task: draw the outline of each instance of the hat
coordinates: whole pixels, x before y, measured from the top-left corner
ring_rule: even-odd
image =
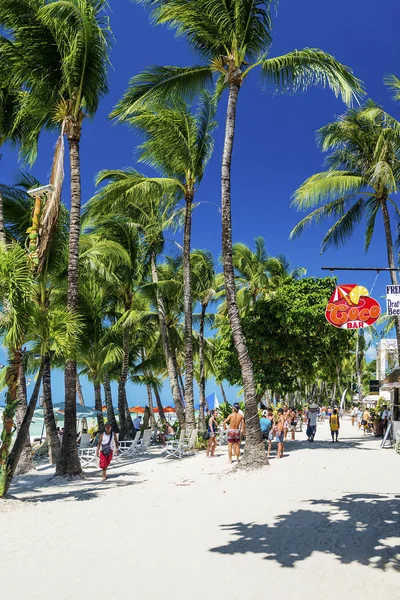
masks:
[[[238,411],[239,409],[240,411],[240,406],[238,402],[236,402],[233,404],[233,408]]]
[[[267,415],[267,410],[263,410],[262,415],[264,417],[268,416]]]

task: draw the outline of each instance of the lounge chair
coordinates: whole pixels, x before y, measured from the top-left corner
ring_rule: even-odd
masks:
[[[97,448],[95,447],[88,447],[86,448],[79,448],[78,451],[78,455],[83,469],[91,465],[95,462],[97,458],[96,453]]]
[[[48,456],[48,444],[47,440],[44,440],[43,442],[32,446],[33,456],[35,458],[40,458],[46,456]]]
[[[166,458],[176,458],[180,459],[186,457],[194,455],[194,446],[196,442],[197,438],[198,430],[194,429],[191,434],[188,440],[183,440],[183,442],[180,441],[176,447],[170,450],[166,448]]]
[[[184,443],[186,434],[185,429],[181,429],[180,436],[178,440],[174,439],[167,441],[165,446],[164,449],[164,453],[168,454]]]
[[[147,451],[151,441],[152,432],[153,431],[149,429],[144,431],[142,439],[141,438],[140,443],[137,447],[138,452],[143,453]]]
[[[137,431],[134,440],[125,440],[119,442],[119,452],[118,457],[121,458],[133,456],[134,454],[138,452],[138,443],[141,435],[141,431]]]

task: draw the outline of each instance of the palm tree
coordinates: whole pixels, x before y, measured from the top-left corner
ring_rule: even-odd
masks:
[[[255,251],[253,252],[245,243],[235,243],[233,246],[233,263],[237,288],[237,294],[241,293],[245,296],[248,296],[246,303],[249,307],[254,307],[258,298],[267,298],[270,287],[268,268],[269,260],[265,245],[265,240],[261,236],[254,239]]]
[[[172,396],[177,412],[177,416],[181,426],[185,426],[185,416],[178,379],[178,373],[169,339],[166,309],[163,294],[168,284],[164,283],[160,287],[157,259],[164,249],[165,241],[164,235],[168,230],[176,231],[181,222],[182,211],[175,209],[176,199],[167,195],[160,197],[158,191],[151,190],[138,199],[137,172],[129,169],[122,171],[107,172],[107,184],[89,201],[86,210],[89,219],[98,226],[103,225],[109,231],[108,221],[115,219],[121,220],[129,229],[137,229],[147,249],[150,262],[151,278],[153,286],[147,288],[157,312],[160,328],[160,336],[165,359]],[[104,181],[101,173],[98,181]]]
[[[202,250],[194,250],[191,255],[191,259],[193,275],[193,295],[195,300],[201,303],[201,310],[199,318],[199,388],[200,392],[199,413],[199,418],[198,423],[200,432],[204,431],[206,427],[204,416],[206,402],[205,385],[206,387],[205,366],[205,338],[204,331],[206,320],[207,308],[217,297],[217,285],[214,266],[214,260],[211,252]]]
[[[31,0],[11,3],[5,0],[0,3],[0,23],[10,34],[0,40],[1,47],[13,68],[13,80],[30,93],[25,94],[20,107],[18,124],[28,117],[32,126],[29,139],[25,141],[25,152],[32,160],[36,150],[38,136],[43,127],[52,128],[57,127],[61,131],[56,157],[59,172],[62,168],[62,139],[65,133],[69,146],[71,181],[71,204],[68,277],[68,309],[76,311],[78,303],[78,267],[81,195],[79,147],[84,117],[94,115],[98,107],[99,97],[107,92],[108,51],[110,47],[110,33],[109,24],[104,12],[106,5],[105,0]],[[58,475],[73,475],[81,473],[76,444],[76,361],[72,357],[66,362],[65,375],[65,430],[60,458],[56,469]],[[59,196],[53,199],[59,202]],[[57,177],[58,182],[63,178]]]
[[[377,214],[382,213],[387,253],[392,283],[397,286],[396,262],[394,254],[389,206],[393,207],[398,216],[400,211],[391,196],[398,190],[400,179],[400,124],[372,101],[368,101],[365,106],[354,110],[350,110],[336,121],[321,128],[318,132],[318,141],[323,151],[332,151],[326,161],[328,169],[307,179],[295,193],[293,205],[301,210],[315,209],[297,224],[291,234],[292,238],[299,236],[306,226],[333,217],[336,221],[323,238],[321,253],[329,246],[338,246],[346,242],[362,219],[366,220],[365,239],[365,250],[368,250],[374,231]],[[398,354],[400,363],[400,319],[396,317],[396,333],[398,344]]]
[[[203,93],[199,100],[197,111],[194,115],[182,100],[177,100],[170,106],[156,106],[139,112],[128,119],[129,124],[137,128],[144,137],[143,143],[139,146],[140,152],[139,162],[145,163],[155,169],[162,178],[141,177],[138,173],[136,183],[137,195],[143,190],[158,187],[160,196],[166,192],[179,198],[183,196],[185,204],[183,255],[183,264],[185,335],[185,361],[186,369],[185,382],[186,426],[189,432],[195,427],[195,418],[193,388],[192,302],[190,257],[191,245],[191,230],[193,203],[198,186],[203,177],[206,166],[212,154],[213,146],[212,132],[216,125],[215,118],[215,102],[209,93]],[[102,175],[107,178],[107,171]]]
[[[3,413],[3,429],[0,440],[0,497],[4,496],[7,479],[7,462],[13,434],[13,422],[18,403],[18,386],[20,379],[20,367],[22,359],[22,349],[25,342],[27,329],[31,320],[33,281],[25,250],[15,244],[7,247],[0,243],[0,305],[2,310],[6,304],[7,309],[3,311],[0,323],[0,333],[3,337],[3,344],[7,348],[9,356],[9,363],[5,375],[5,382],[7,386],[6,399],[6,408]]]
[[[257,404],[252,365],[247,349],[236,302],[234,269],[232,259],[231,186],[231,169],[238,97],[243,84],[252,71],[257,68],[261,70],[267,84],[271,84],[275,91],[294,91],[305,90],[311,85],[328,86],[348,104],[362,92],[359,80],[354,77],[349,69],[338,62],[330,55],[318,49],[295,50],[284,55],[272,58],[268,57],[272,41],[271,34],[272,27],[271,10],[274,3],[270,0],[245,2],[241,0],[199,0],[183,2],[179,0],[136,0],[151,9],[154,23],[167,25],[176,31],[177,36],[186,38],[194,49],[206,61],[205,65],[189,67],[154,67],[132,78],[128,90],[113,112],[113,116],[124,120],[149,102],[160,102],[172,96],[183,95],[191,97],[206,86],[211,84],[215,75],[218,96],[226,87],[229,91],[221,179],[222,221],[222,255],[230,322],[242,372],[247,415],[249,419],[244,464],[265,464],[265,456],[258,422],[256,418]]]

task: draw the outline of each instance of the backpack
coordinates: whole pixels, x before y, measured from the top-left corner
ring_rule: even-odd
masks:
[[[104,456],[108,456],[111,452],[111,444],[113,437],[113,432],[111,431],[109,440],[108,442],[104,444],[102,442],[102,452]]]

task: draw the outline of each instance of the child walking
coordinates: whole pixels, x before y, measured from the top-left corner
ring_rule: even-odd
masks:
[[[330,429],[331,430],[332,442],[338,442],[338,435],[340,426],[339,417],[337,410],[338,409],[334,409],[329,419]]]

